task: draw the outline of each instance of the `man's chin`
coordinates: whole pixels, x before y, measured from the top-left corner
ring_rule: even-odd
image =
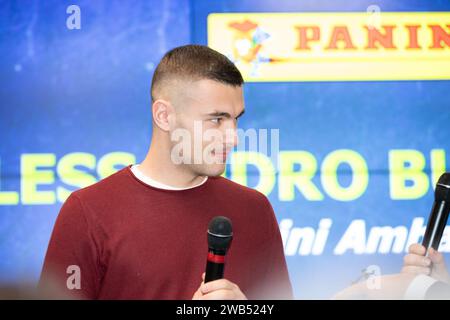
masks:
[[[215,164],[211,165],[206,165],[205,168],[201,168],[203,169],[201,175],[212,177],[216,177],[220,176],[224,173],[225,169],[225,164]]]

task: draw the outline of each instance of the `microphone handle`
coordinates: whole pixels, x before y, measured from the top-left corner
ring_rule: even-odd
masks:
[[[436,202],[436,200],[433,205],[432,209],[426,229],[422,244],[427,250],[431,247],[436,250],[438,250],[443,233],[446,226],[450,210],[450,204],[445,201]]]
[[[205,283],[223,278],[224,273],[225,257],[225,252],[209,249],[207,260],[205,275]]]

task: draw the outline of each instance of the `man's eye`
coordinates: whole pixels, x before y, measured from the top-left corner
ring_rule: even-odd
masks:
[[[220,118],[214,118],[210,120],[213,121],[211,122],[218,124],[220,123],[222,119]]]

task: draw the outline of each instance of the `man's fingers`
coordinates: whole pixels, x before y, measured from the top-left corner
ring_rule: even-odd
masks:
[[[201,288],[202,293],[205,294],[209,292],[210,292],[223,289],[228,290],[233,290],[237,289],[237,286],[229,281],[225,279],[218,279],[220,280],[211,281],[202,285]]]
[[[437,251],[432,248],[431,247],[428,251],[429,255],[428,255],[431,260],[433,263],[433,264],[437,265],[445,263],[445,261],[443,255]]]
[[[225,279],[221,279],[204,283],[205,273],[202,273],[202,279],[203,281],[200,286],[198,290],[193,294],[193,300],[199,300],[197,299],[206,300],[223,300],[242,299],[246,299],[245,297],[237,285]]]
[[[430,258],[419,255],[413,254],[409,254],[404,257],[404,265],[407,266],[427,267],[429,267],[431,264],[431,260]]]
[[[202,293],[200,289],[200,287],[194,294],[192,298],[192,300],[198,300],[202,297]]]
[[[423,246],[417,243],[410,245],[409,249],[409,253],[412,254],[414,254],[424,256],[426,252],[426,248]]]
[[[427,267],[409,266],[405,266],[404,268],[403,266],[402,273],[404,273],[421,274],[430,275],[431,271],[431,268]]]
[[[449,283],[450,281],[450,276],[446,266],[445,260],[442,254],[438,252],[432,248],[430,248],[428,252],[429,252],[428,256],[429,256],[433,263],[432,271],[431,276],[441,281]]]
[[[204,284],[205,277],[205,273],[202,273],[202,281],[199,287],[195,293],[194,294],[192,298],[192,300],[199,300],[203,294],[201,290],[201,289]]]
[[[236,299],[236,296],[232,290],[224,289],[219,289],[221,290],[216,290],[204,295],[199,298],[201,300],[232,300]]]
[[[427,251],[425,247],[419,244],[412,244],[409,248],[409,253],[404,258],[404,266],[401,273],[416,274],[423,274],[428,275],[438,280],[446,282],[450,282],[450,277],[448,273],[443,255],[432,248],[428,248],[428,252],[426,257],[425,254]]]

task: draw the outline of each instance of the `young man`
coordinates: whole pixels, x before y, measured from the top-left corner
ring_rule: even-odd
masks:
[[[286,266],[279,229],[272,207],[265,196],[254,190],[235,183],[220,176],[224,171],[227,154],[237,143],[237,119],[244,113],[243,80],[237,68],[223,55],[205,46],[189,45],[172,49],[162,59],[154,73],[151,90],[153,125],[152,140],[147,156],[141,164],[127,167],[95,184],[72,193],[61,209],[53,231],[45,259],[40,284],[44,286],[54,280],[64,292],[77,297],[92,299],[292,299],[292,290]],[[233,223],[233,241],[227,255],[224,279],[203,283],[202,278],[206,263],[207,245],[206,231],[209,221],[217,215],[227,216]]]

